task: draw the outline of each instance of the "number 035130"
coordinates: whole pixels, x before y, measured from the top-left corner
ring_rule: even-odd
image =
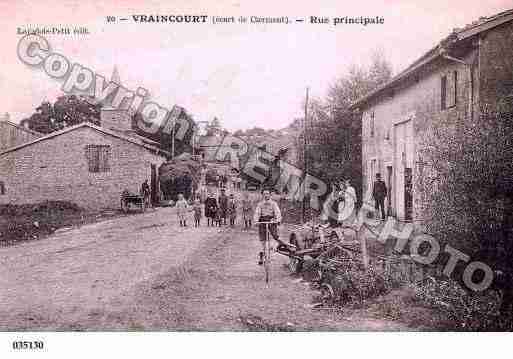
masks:
[[[15,350],[40,350],[44,349],[44,342],[42,341],[13,341],[12,344],[12,348]]]

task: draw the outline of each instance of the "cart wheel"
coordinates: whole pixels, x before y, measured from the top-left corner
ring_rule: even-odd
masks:
[[[301,272],[303,265],[303,261],[296,258],[290,258],[288,266],[290,270],[293,274],[298,274]]]
[[[323,283],[320,288],[321,294],[322,299],[326,301],[333,301],[335,298],[335,294],[333,288],[330,284],[326,283]]]
[[[318,283],[318,284],[322,282],[323,278],[323,273],[321,269],[317,269],[312,280],[313,282]]]

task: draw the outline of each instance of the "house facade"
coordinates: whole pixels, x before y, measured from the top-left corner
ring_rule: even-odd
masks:
[[[362,158],[364,199],[370,199],[376,174],[380,173],[387,186],[388,194],[385,203],[389,214],[401,220],[422,222],[422,194],[418,186],[425,172],[422,157],[422,140],[433,123],[438,122],[448,126],[480,114],[486,107],[493,107],[501,97],[511,93],[513,82],[513,49],[513,9],[488,18],[483,18],[461,29],[456,29],[446,38],[386,84],[357,101],[351,108],[362,115]]]
[[[121,193],[125,190],[138,194],[143,181],[148,180],[153,196],[157,197],[159,189],[158,169],[166,160],[167,153],[136,138],[129,137],[118,132],[87,123],[83,123],[50,134],[27,143],[10,148],[0,154],[0,181],[4,190],[0,193],[0,204],[11,203],[19,204],[40,202],[46,200],[59,200],[72,202],[82,207],[90,209],[109,208],[119,208]]]

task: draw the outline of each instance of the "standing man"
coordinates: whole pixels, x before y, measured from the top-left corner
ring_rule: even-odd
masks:
[[[218,203],[220,211],[221,218],[220,218],[225,226],[227,224],[226,221],[228,205],[228,198],[226,195],[225,190],[226,189],[222,188],[221,193],[218,199]]]
[[[145,180],[141,186],[141,191],[140,189],[141,194],[143,197],[144,203],[149,206],[151,205],[150,200],[150,188],[148,182],[148,180]]]
[[[261,265],[263,264],[263,258],[264,254],[266,237],[267,235],[266,230],[266,226],[268,226],[269,232],[275,240],[281,244],[282,243],[279,239],[277,225],[281,222],[282,218],[281,212],[278,205],[275,201],[271,199],[270,190],[262,190],[263,200],[258,203],[255,210],[254,217],[254,222],[268,222],[272,221],[277,223],[267,224],[259,224],[259,238],[261,242],[262,246],[262,250],[259,254],[259,259],[258,264]]]
[[[375,201],[375,208],[378,212],[379,214],[379,209],[381,209],[381,213],[383,221],[385,218],[385,216],[384,201],[387,195],[387,188],[385,184],[381,179],[381,177],[380,173],[376,173],[376,180],[373,185],[373,190],[372,195]]]

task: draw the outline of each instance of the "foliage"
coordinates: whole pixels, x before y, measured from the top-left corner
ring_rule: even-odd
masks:
[[[332,85],[328,93],[327,102],[332,109],[337,109],[342,111],[346,110],[357,100],[391,79],[392,73],[392,68],[390,63],[386,58],[382,51],[376,50],[371,54],[371,63],[369,67],[358,65],[351,66],[347,75],[340,78]]]
[[[87,121],[99,124],[101,104],[92,102],[89,97],[72,95],[59,96],[56,103],[44,102],[36,108],[36,112],[28,118],[21,121],[21,125],[38,132],[46,134],[66,127],[71,126]]]
[[[158,143],[162,149],[172,154],[173,150],[172,131],[164,132],[162,127],[154,133],[150,133],[145,130],[143,126],[138,125],[143,119],[142,115],[138,112],[132,116],[132,127],[139,136],[145,137]],[[187,121],[189,124],[188,129],[181,141],[175,138],[174,145],[174,154],[177,156],[185,152],[192,153],[191,143],[193,132],[194,122],[190,115],[186,111],[182,111],[178,118]],[[180,125],[177,120],[175,130],[178,130]]]
[[[102,107],[102,103],[98,103],[91,97],[80,95],[62,95],[53,104],[49,102],[44,102],[36,108],[36,112],[28,118],[21,121],[21,125],[38,132],[46,134],[59,130],[65,127],[79,124],[83,122],[90,122],[101,126],[100,117],[100,112]],[[149,133],[136,124],[143,120],[140,113],[131,114],[131,127],[135,130],[138,135],[148,138],[159,143],[161,148],[171,153],[172,148],[171,133],[165,133],[161,130],[154,133]],[[190,122],[189,128],[183,140],[179,141],[177,139],[174,144],[175,154],[180,154],[187,151],[191,152],[190,142],[194,127],[192,118],[184,110],[179,116]],[[214,119],[214,126],[220,127],[219,120]]]
[[[348,295],[350,302],[362,304],[368,299],[374,298],[384,294],[390,289],[383,274],[377,271],[372,266],[366,271],[353,267],[347,274],[351,280],[351,287]]]
[[[419,177],[418,187],[423,195],[423,213],[429,232],[444,242],[448,242],[460,249],[481,257],[490,265],[498,264],[507,266],[509,271],[510,254],[511,240],[503,235],[511,228],[511,218],[513,199],[513,124],[512,120],[513,102],[511,98],[500,101],[495,111],[482,112],[480,116],[450,121],[433,121],[433,126],[426,131],[421,152],[422,173]]]
[[[432,277],[428,277],[424,283],[414,285],[415,297],[422,302],[427,305],[443,312],[454,324],[454,330],[476,331],[489,330],[504,330],[511,326],[511,323],[506,322],[500,317],[499,310],[499,298],[496,292],[473,293],[466,291],[454,280],[437,280]]]
[[[342,252],[330,254],[331,260],[338,261],[338,265],[329,264],[330,260],[325,264],[318,263],[322,274],[321,289],[325,288],[329,286],[332,291],[330,298],[323,298],[329,300],[338,305],[356,304],[362,306],[366,300],[378,297],[388,292],[393,288],[397,287],[396,283],[391,282],[393,279],[371,265],[365,270],[360,259],[356,257],[349,257]]]
[[[194,186],[199,183],[200,171],[200,165],[198,162],[191,160],[172,160],[163,164],[159,169],[159,175],[160,187],[165,198],[176,200],[178,193],[183,193],[188,199]]]
[[[348,109],[358,99],[388,81],[391,77],[392,72],[390,64],[381,53],[377,51],[372,55],[371,64],[367,67],[360,65],[353,65],[347,74],[334,82],[329,91],[326,99],[312,99],[309,104],[309,120],[307,124],[307,137],[308,149],[307,153],[310,172],[330,182],[338,181],[344,178],[351,179],[353,184],[357,191],[359,200],[361,199],[362,159],[361,154],[362,150],[361,127],[361,118]],[[298,145],[300,149],[304,140],[301,136]]]

